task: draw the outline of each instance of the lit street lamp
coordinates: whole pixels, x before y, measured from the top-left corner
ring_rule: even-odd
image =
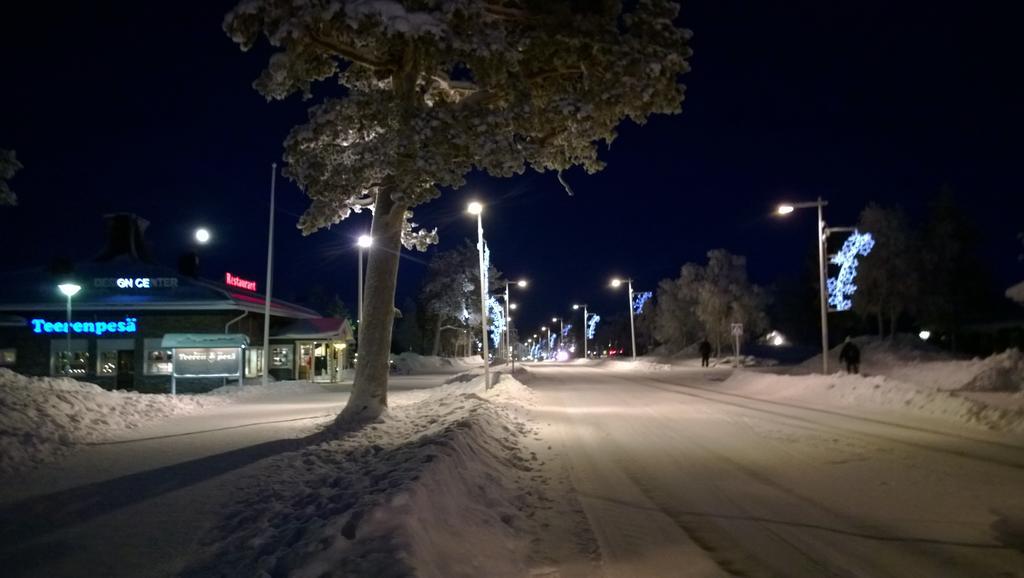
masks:
[[[636,360],[635,328],[634,326],[633,303],[633,291],[631,278],[628,278],[625,282],[628,288],[628,307],[630,320],[632,355],[632,361]],[[617,288],[623,284],[623,280],[614,277],[611,281],[611,285],[613,288]]]
[[[587,328],[588,317],[587,304],[579,305],[580,304],[575,304],[571,307],[575,310],[583,309],[583,347],[584,359],[588,359],[587,336]]]
[[[552,317],[552,323],[559,323],[560,330],[557,337],[558,349],[561,350],[563,346],[564,332],[564,321],[559,317]]]
[[[542,326],[541,329],[542,332],[545,332],[545,348],[547,351],[549,358],[551,355],[551,349],[550,342],[551,344],[550,336],[550,332],[547,326]]]
[[[467,209],[468,213],[477,217],[478,231],[478,244],[481,308],[482,348],[484,367],[485,389],[490,389],[489,364],[489,357],[487,337],[487,322],[488,318],[487,311],[488,304],[486,283],[487,275],[484,259],[484,249],[485,251],[482,222],[482,216],[483,206],[480,202],[473,201],[468,204]]]
[[[369,249],[372,245],[373,239],[368,235],[364,234],[359,236],[357,240],[358,254],[358,288],[357,333],[357,344],[358,342],[358,337],[361,332],[361,321],[363,313],[363,298],[364,280],[363,282],[364,268],[363,264],[364,258],[364,250]]]
[[[505,333],[506,349],[513,376],[515,372],[513,349],[511,343],[511,320],[510,311],[516,308],[515,304],[510,303],[510,296],[509,291],[510,285],[514,282],[505,281],[505,291],[504,295],[506,307],[506,314]],[[521,279],[513,283],[518,287],[525,288],[528,284],[525,279]]]
[[[196,229],[194,233],[194,240],[200,244],[207,244],[211,238],[211,234],[207,228],[201,227]]]
[[[70,375],[71,353],[71,330],[72,306],[72,298],[81,290],[81,286],[75,283],[69,282],[58,285],[59,291],[67,297],[66,306],[66,320],[67,324],[66,331],[66,345],[65,358],[63,370],[66,375]]]
[[[820,304],[822,352],[822,366],[824,374],[828,374],[828,337],[826,268],[825,259],[827,232],[823,216],[823,207],[829,203],[819,197],[815,202],[789,203],[778,205],[777,214],[783,216],[792,213],[795,209],[810,208],[817,208],[818,224],[819,279],[820,289]]]

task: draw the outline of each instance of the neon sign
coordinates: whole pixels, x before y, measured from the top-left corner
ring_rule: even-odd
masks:
[[[98,278],[94,279],[94,287],[101,288],[140,289],[163,288],[174,288],[178,286],[178,279],[174,277],[161,278],[139,277],[121,277],[119,278]]]
[[[228,272],[225,275],[225,282],[227,285],[236,287],[250,291],[256,292],[257,288],[257,282],[248,280],[236,276]]]
[[[840,251],[829,262],[840,266],[840,270],[836,278],[829,278],[827,282],[828,296],[828,303],[837,311],[845,311],[852,308],[852,302],[850,298],[858,289],[854,282],[857,272],[858,261],[857,256],[867,256],[873,248],[875,241],[870,233],[861,233],[855,230],[845,242]]]
[[[53,322],[42,319],[32,319],[29,323],[32,327],[34,333],[59,334],[65,334],[69,333],[102,335],[106,333],[135,333],[137,329],[137,318],[128,317],[120,321],[107,321],[61,322]]]

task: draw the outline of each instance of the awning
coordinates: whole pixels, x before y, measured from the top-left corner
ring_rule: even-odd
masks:
[[[243,348],[249,346],[249,338],[243,334],[190,334],[186,333],[178,334],[171,333],[164,336],[161,343],[161,347],[166,349],[183,348]]]
[[[290,339],[300,340],[307,339],[330,340],[339,340],[350,341],[354,340],[353,333],[347,319],[339,318],[314,318],[296,320],[290,324],[271,333],[271,339],[281,340]]]

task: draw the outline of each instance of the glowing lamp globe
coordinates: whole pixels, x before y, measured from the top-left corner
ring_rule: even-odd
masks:
[[[525,280],[520,280],[515,284],[519,287],[524,288],[527,286],[527,281]]]
[[[480,215],[483,210],[483,206],[480,202],[473,201],[468,204],[467,208],[467,212],[473,215]]]
[[[611,280],[611,286],[616,288],[622,285],[622,280],[617,278]]]
[[[782,215],[787,215],[793,212],[796,208],[792,205],[787,204],[783,204],[778,206],[777,210],[777,214]]]
[[[58,286],[59,291],[64,295],[68,297],[72,297],[78,293],[81,289],[80,285],[73,283],[63,283]]]
[[[204,228],[200,228],[195,231],[194,236],[195,240],[201,244],[205,244],[209,242],[211,238],[211,234],[208,229]]]
[[[360,235],[357,240],[357,246],[361,248],[368,248],[372,246],[373,240],[369,235]]]
[[[927,330],[923,330],[919,332],[919,338],[922,340],[927,341],[931,336],[931,332]]]

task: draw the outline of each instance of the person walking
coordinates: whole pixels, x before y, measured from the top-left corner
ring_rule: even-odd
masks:
[[[840,361],[846,364],[847,373],[854,374],[859,373],[860,355],[860,349],[851,341],[850,337],[846,337],[843,348],[841,350],[839,356]]]
[[[705,337],[699,345],[699,351],[701,358],[701,367],[709,367],[709,361],[712,349],[711,345]]]

